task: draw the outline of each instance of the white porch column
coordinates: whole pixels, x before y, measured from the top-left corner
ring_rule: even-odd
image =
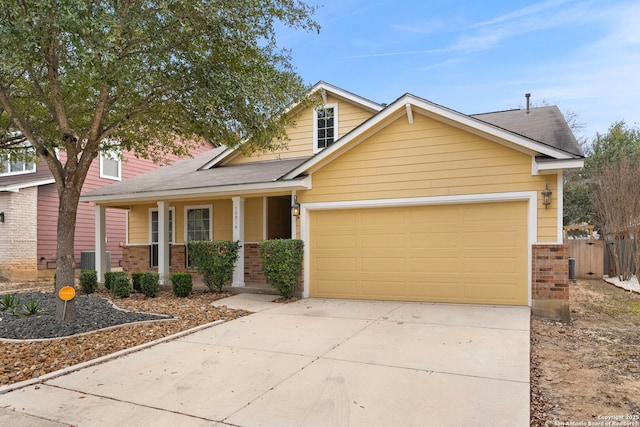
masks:
[[[158,271],[160,284],[168,284],[169,282],[170,259],[169,238],[169,203],[164,201],[157,201],[158,209]]]
[[[104,283],[104,274],[107,268],[106,261],[106,228],[105,224],[106,212],[106,208],[101,205],[95,205],[95,265],[98,283]]]
[[[244,226],[245,212],[244,214],[245,199],[241,197],[232,197],[233,207],[233,241],[240,241],[241,246],[238,253],[238,259],[235,265],[232,286],[235,287],[240,287],[245,286],[244,277]]]

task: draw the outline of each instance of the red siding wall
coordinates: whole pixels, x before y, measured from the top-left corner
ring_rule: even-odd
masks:
[[[37,252],[39,269],[54,268],[55,264],[58,200],[56,185],[52,184],[39,187],[38,198],[38,245]],[[107,251],[111,251],[111,267],[118,267],[122,265],[122,245],[126,244],[126,211],[117,209],[107,209],[106,222]],[[95,213],[93,204],[81,203],[78,207],[75,238],[75,256],[78,269],[80,265],[80,251],[93,251],[95,246]],[[159,167],[150,160],[136,158],[131,152],[124,152],[121,169],[122,178],[126,179]],[[117,182],[113,180],[100,177],[100,159],[96,158],[91,166],[82,191],[84,192]],[[195,155],[211,149],[210,144],[204,144],[191,152]],[[167,162],[178,160],[177,156],[168,156]],[[47,168],[46,163],[42,167]]]

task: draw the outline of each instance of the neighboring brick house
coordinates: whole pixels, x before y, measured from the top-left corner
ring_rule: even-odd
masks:
[[[5,161],[0,171],[0,276],[12,280],[30,280],[54,275],[56,266],[56,243],[58,204],[58,197],[55,182],[46,162],[13,162]],[[137,158],[131,152],[124,152],[121,160],[114,160],[101,154],[92,164],[83,187],[83,191],[95,189],[154,169],[160,166],[149,160]],[[122,266],[122,246],[126,245],[127,212],[121,209],[108,209],[106,219],[107,250],[110,254],[112,268]],[[81,203],[78,207],[75,240],[75,258],[78,269],[80,265],[81,252],[95,250],[95,217],[94,208],[91,204]],[[211,149],[211,144],[204,144],[199,148],[192,151],[194,155]],[[179,158],[170,155],[166,160],[173,161]]]

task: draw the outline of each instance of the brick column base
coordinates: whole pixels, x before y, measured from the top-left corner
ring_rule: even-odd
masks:
[[[570,321],[569,298],[569,283],[568,246],[563,244],[534,244],[532,248],[532,298],[533,302],[532,311],[534,315],[543,317],[552,318],[566,322]]]

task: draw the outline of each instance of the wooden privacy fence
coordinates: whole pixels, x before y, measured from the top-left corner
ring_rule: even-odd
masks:
[[[575,259],[575,278],[580,279],[602,279],[604,270],[604,244],[603,240],[582,239],[567,239],[569,255],[569,257]]]

